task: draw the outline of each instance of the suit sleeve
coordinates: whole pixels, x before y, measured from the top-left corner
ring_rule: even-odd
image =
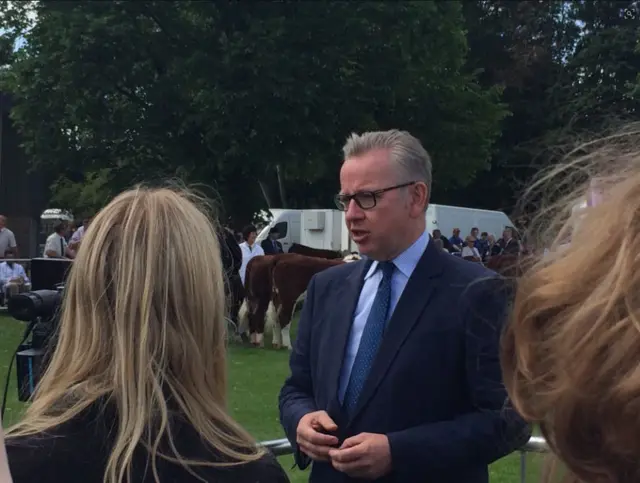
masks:
[[[313,310],[315,291],[315,277],[313,277],[307,289],[307,293],[298,325],[298,331],[290,359],[290,375],[285,382],[279,396],[279,404],[280,420],[288,439],[292,445],[294,452],[294,459],[299,468],[304,469],[311,463],[310,458],[299,450],[296,441],[297,426],[304,415],[317,410],[313,394],[311,367],[311,336],[313,321]]]
[[[463,296],[462,325],[464,332],[466,378],[464,383],[471,398],[473,410],[452,420],[428,424],[388,434],[394,470],[403,482],[402,474],[414,475],[418,472],[444,472],[452,468],[474,465],[487,465],[519,448],[527,442],[531,434],[529,427],[510,406],[502,381],[499,359],[499,341],[506,315],[508,302],[506,290],[500,281],[495,279],[473,282]]]

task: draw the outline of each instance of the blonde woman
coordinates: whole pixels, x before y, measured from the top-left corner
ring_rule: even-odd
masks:
[[[504,335],[501,356],[505,383],[514,406],[528,420],[538,424],[563,468],[557,472],[550,465],[546,480],[570,483],[635,483],[640,481],[640,256],[640,130],[607,138],[595,152],[571,161],[543,179],[535,188],[552,187],[562,193],[580,181],[584,184],[574,195],[560,200],[561,212],[551,218],[560,222],[550,224],[555,240],[546,256],[531,269],[519,284],[512,319]],[[603,171],[608,186],[606,196],[596,205],[572,214],[572,207],[587,197],[588,179]],[[598,147],[592,144],[581,149],[581,154]],[[547,246],[549,240],[542,237],[539,246]],[[547,210],[540,219],[549,220]]]
[[[4,433],[2,429],[2,421],[0,418],[0,483],[12,483],[12,478],[10,473],[8,464],[7,459],[7,455],[4,440]]]
[[[119,195],[96,216],[70,273],[62,311],[57,347],[23,420],[7,432],[8,458],[15,483],[44,481],[51,483],[265,482],[288,482],[282,468],[228,415],[226,407],[226,369],[223,272],[218,239],[208,216],[183,193],[171,190],[137,188]]]

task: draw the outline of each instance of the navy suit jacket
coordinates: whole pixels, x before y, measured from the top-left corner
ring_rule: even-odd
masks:
[[[276,240],[276,245],[278,248],[276,252],[276,250],[271,239],[267,238],[268,239],[263,240],[261,244],[261,246],[266,255],[276,254],[280,253],[284,253],[282,245],[279,241]]]
[[[337,424],[339,441],[363,432],[379,433],[388,435],[392,457],[393,472],[377,481],[400,483],[424,482],[471,483],[488,483],[488,465],[523,445],[530,436],[529,426],[509,407],[502,382],[498,351],[500,334],[507,310],[507,295],[501,280],[492,272],[477,264],[446,254],[429,243],[407,284],[395,309],[353,416],[348,419],[338,400],[338,389],[343,357],[360,291],[371,260],[341,265],[321,272],[310,281],[290,362],[291,374],[282,388],[279,399],[280,419],[289,440],[294,447],[296,464],[304,470],[312,461],[296,447],[296,430],[300,419],[310,411],[325,410]],[[314,462],[310,482],[349,482],[355,480],[336,470],[328,463]]]

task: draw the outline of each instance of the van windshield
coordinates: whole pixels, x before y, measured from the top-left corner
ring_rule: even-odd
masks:
[[[262,241],[268,237],[270,230],[272,226],[272,223],[269,223],[261,230],[256,239],[258,241]]]

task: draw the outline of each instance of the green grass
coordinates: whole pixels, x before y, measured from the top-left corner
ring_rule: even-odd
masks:
[[[285,437],[278,422],[277,398],[280,387],[288,373],[288,353],[284,351],[276,351],[269,348],[261,350],[236,346],[229,348],[229,390],[230,396],[229,407],[235,418],[259,440],[277,439]],[[6,376],[11,357],[23,333],[24,324],[0,314],[0,376]],[[513,454],[491,465],[491,483],[511,483],[520,481],[520,454]],[[25,405],[17,401],[15,366],[10,375],[10,389],[4,423],[6,427],[19,419]],[[308,473],[292,469],[294,459],[290,456],[280,457],[280,462],[287,471],[293,483],[307,482]],[[540,455],[528,455],[527,460],[527,482],[539,481],[538,471]],[[4,390],[4,378],[0,379]],[[267,341],[271,338],[265,337]]]

